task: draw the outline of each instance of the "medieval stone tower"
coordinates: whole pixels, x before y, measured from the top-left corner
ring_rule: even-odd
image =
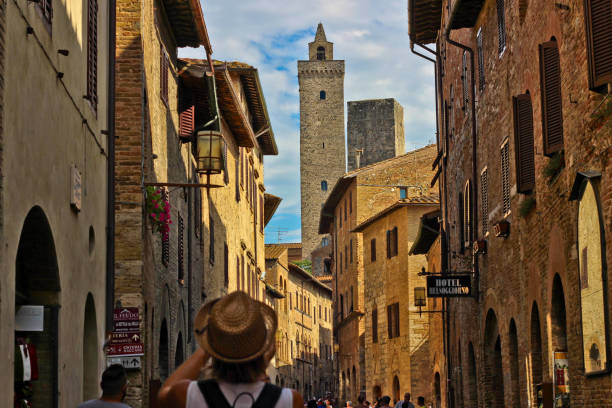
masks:
[[[349,171],[400,155],[404,153],[405,141],[403,114],[403,108],[394,98],[369,100],[355,101],[348,101],[347,147],[348,151],[348,167]]]
[[[323,26],[319,22],[314,41],[309,44],[309,59],[305,61],[298,61],[298,73],[300,100],[300,156],[302,257],[309,258],[313,250],[328,244],[329,240],[323,235],[318,235],[318,225],[322,206],[336,182],[346,172],[345,156],[344,101],[344,60],[333,60],[333,43],[327,41]]]

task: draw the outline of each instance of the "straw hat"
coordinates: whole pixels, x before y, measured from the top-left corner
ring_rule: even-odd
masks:
[[[253,360],[261,356],[274,345],[277,326],[277,319],[275,311],[265,304],[255,300],[242,291],[236,291],[230,294],[212,301],[204,305],[197,314],[194,322],[196,339],[200,346],[216,359],[231,363],[240,363]]]

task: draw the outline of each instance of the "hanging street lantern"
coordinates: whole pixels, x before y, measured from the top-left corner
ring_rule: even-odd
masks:
[[[426,288],[422,287],[415,287],[414,290],[414,305],[417,307],[425,307],[426,305]]]
[[[220,131],[212,130],[199,130],[196,135],[197,151],[197,172],[201,174],[218,174],[222,172],[224,167],[223,162],[223,148],[224,140]]]

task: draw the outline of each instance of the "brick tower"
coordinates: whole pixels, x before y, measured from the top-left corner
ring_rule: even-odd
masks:
[[[344,60],[333,60],[333,43],[327,41],[322,23],[319,23],[314,41],[309,44],[309,59],[305,61],[298,61],[298,74],[300,98],[300,164],[301,186],[301,217],[302,251],[303,257],[309,259],[312,251],[327,244],[326,236],[318,234],[318,226],[322,205],[336,182],[346,171],[345,158],[344,109]]]
[[[369,100],[355,101],[348,101],[347,145],[348,153],[348,171],[371,164],[403,154],[405,142],[403,114],[403,108],[394,98]]]

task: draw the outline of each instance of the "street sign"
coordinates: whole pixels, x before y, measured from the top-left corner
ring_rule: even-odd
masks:
[[[139,343],[141,338],[140,333],[141,332],[133,333],[113,332],[111,335],[111,344],[128,344]]]
[[[140,357],[136,356],[131,356],[129,357],[107,357],[107,367],[113,364],[118,364],[122,365],[126,369],[141,369],[141,361]]]
[[[437,276],[427,276],[427,297],[467,297],[471,296],[471,275],[439,275]]]
[[[114,332],[135,333],[140,331],[139,314],[138,308],[118,308],[114,310],[113,316],[114,326]]]
[[[110,343],[107,348],[107,356],[111,357],[124,356],[137,356],[144,355],[144,348],[142,343],[117,344]]]

